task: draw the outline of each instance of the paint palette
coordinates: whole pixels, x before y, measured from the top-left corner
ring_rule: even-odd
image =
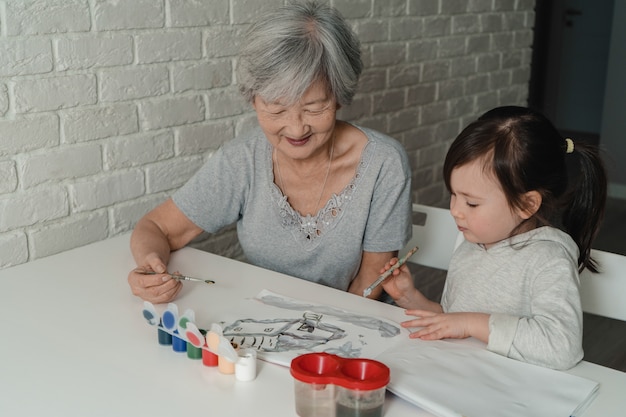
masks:
[[[174,352],[186,352],[189,359],[202,359],[203,366],[217,366],[220,372],[224,374],[235,374],[236,379],[240,381],[249,381],[256,378],[256,351],[252,349],[240,349],[236,344],[232,343],[223,336],[222,329],[218,324],[213,324],[209,331],[198,328],[195,322],[195,312],[189,309],[179,316],[178,306],[173,303],[169,303],[163,313],[159,316],[153,304],[144,300],[143,317],[150,325],[157,327],[158,344],[165,346],[171,345]]]

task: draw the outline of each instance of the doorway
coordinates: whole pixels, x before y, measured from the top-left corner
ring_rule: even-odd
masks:
[[[529,95],[529,106],[541,111],[551,120],[563,135],[597,144],[599,143],[602,121],[602,114],[613,17],[614,0],[604,0],[600,2],[593,0],[537,0],[535,11],[535,36]]]

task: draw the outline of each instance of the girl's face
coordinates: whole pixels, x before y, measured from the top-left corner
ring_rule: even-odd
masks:
[[[319,155],[327,149],[326,145],[333,135],[338,107],[335,99],[328,90],[323,82],[317,82],[312,84],[297,103],[287,105],[280,102],[265,102],[261,97],[255,97],[253,104],[257,114],[257,118],[261,127],[270,143],[280,152],[293,159],[302,160]]]
[[[458,228],[464,235],[465,239],[471,242],[482,244],[488,249],[496,243],[509,237],[514,228],[518,226],[527,216],[521,211],[510,208],[499,183],[489,172],[484,170],[483,160],[477,160],[453,169],[450,180],[451,192],[450,209]]]

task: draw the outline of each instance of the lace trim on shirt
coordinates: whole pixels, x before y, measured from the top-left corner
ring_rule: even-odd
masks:
[[[357,188],[358,184],[367,165],[365,158],[365,154],[369,147],[370,143],[368,143],[363,151],[363,156],[358,165],[355,175],[347,186],[338,194],[333,194],[324,207],[320,209],[316,216],[307,215],[303,216],[292,207],[287,200],[287,196],[283,195],[279,187],[272,181],[272,188],[273,199],[277,202],[280,216],[283,228],[291,229],[292,233],[301,244],[305,247],[314,248],[319,242],[320,238],[338,222]]]

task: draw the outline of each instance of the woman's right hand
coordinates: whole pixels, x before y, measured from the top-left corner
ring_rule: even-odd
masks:
[[[182,288],[182,283],[174,279],[167,272],[166,264],[159,258],[157,254],[150,254],[146,257],[144,265],[131,270],[128,276],[128,282],[131,288],[132,293],[146,301],[154,303],[164,303],[174,300]],[[156,272],[156,274],[145,274],[145,272]]]
[[[167,265],[169,261],[170,253],[183,247],[203,231],[182,213],[170,198],[148,213],[138,221],[131,235],[130,248],[137,267],[128,274],[128,282],[133,294],[153,303],[164,303],[173,300],[182,288],[182,282],[173,279],[167,273]],[[140,271],[147,272],[153,271],[159,273],[155,275],[141,275]]]

